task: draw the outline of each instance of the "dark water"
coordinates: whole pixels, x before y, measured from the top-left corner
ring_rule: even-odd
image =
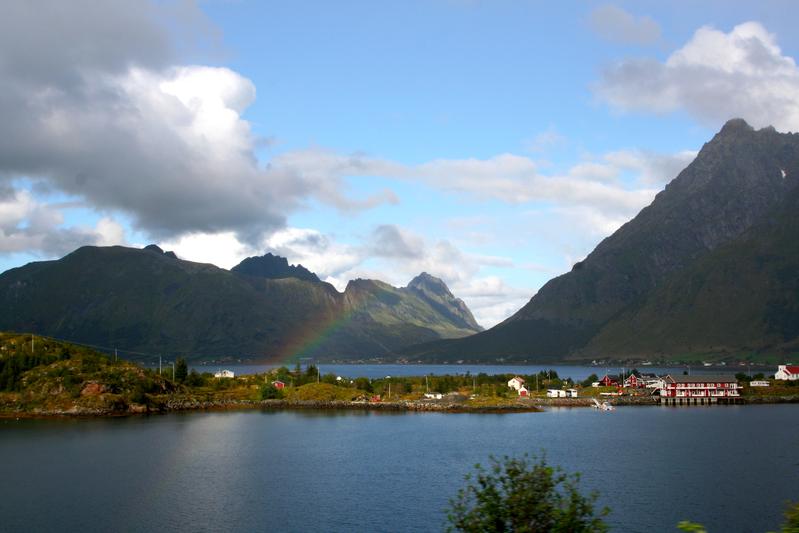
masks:
[[[706,524],[712,532],[769,531],[777,528],[785,499],[799,499],[799,405],[687,408],[626,407],[609,414],[585,409],[557,409],[542,413],[493,415],[424,413],[392,414],[349,412],[259,412],[198,413],[108,420],[41,421],[0,421],[0,530],[7,531],[267,531],[440,531],[445,522],[444,509],[473,464],[494,455],[545,451],[550,462],[583,474],[581,487],[600,491],[602,503],[613,509],[610,519],[615,531],[670,532],[679,520],[690,519]]]
[[[561,378],[569,377],[580,382],[592,374],[602,377],[605,373],[616,374],[629,373],[631,367],[582,366],[578,365],[467,365],[365,364],[319,364],[321,374],[330,373],[351,378],[359,377],[382,378],[389,376],[412,376],[435,375],[474,374],[485,373],[490,375],[501,374],[514,374],[531,375],[542,371],[555,370]],[[748,367],[731,366],[723,367],[668,367],[640,366],[639,371],[661,375],[689,373],[694,374],[710,373],[715,374],[732,374],[751,371]],[[206,365],[192,367],[201,372],[214,372],[223,368],[233,370],[237,375],[259,373],[275,368],[275,365]],[[768,372],[775,372],[777,368],[770,368]],[[756,373],[761,370],[751,370]]]

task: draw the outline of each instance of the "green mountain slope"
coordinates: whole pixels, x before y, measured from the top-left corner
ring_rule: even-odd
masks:
[[[208,265],[181,260],[153,246],[144,250],[116,247],[83,247],[57,261],[37,262],[0,274],[0,329],[29,331],[70,340],[150,354],[181,355],[194,359],[223,358],[262,360],[284,359],[309,354],[323,359],[378,357],[414,342],[466,335],[477,331],[451,321],[423,299],[407,291],[376,282],[365,282],[371,289],[349,289],[342,295],[329,284],[290,277],[278,279],[240,274]]]
[[[778,357],[799,350],[799,225],[799,195],[796,191],[789,196],[781,210],[764,223],[753,228],[738,240],[716,250],[665,282],[644,300],[634,305],[604,326],[585,348],[583,353],[633,357],[668,358],[700,353],[704,358],[722,358],[728,355],[740,356],[760,352]]]
[[[569,272],[550,281],[518,312],[497,326],[467,339],[422,344],[402,351],[404,355],[421,358],[489,360],[499,357],[511,360],[561,360],[577,354],[590,355],[590,350],[583,350],[602,328],[630,306],[644,300],[666,280],[724,245],[735,241],[782,206],[785,198],[799,184],[799,134],[779,134],[772,127],[756,131],[740,119],[729,121],[713,139],[703,147],[695,160],[658,194],[652,203],[598,246]]]

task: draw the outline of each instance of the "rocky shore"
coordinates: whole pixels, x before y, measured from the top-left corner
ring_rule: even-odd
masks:
[[[531,412],[539,412],[548,407],[590,407],[594,405],[591,397],[577,398],[531,398],[513,403],[494,405],[471,405],[467,402],[415,401],[379,402],[357,401],[325,401],[247,400],[225,399],[221,400],[171,399],[150,405],[132,404],[125,407],[120,406],[101,408],[74,407],[67,409],[45,409],[37,408],[30,410],[21,409],[0,411],[0,419],[5,418],[110,417],[143,414],[160,414],[172,412],[238,410],[249,409],[286,410],[344,410],[408,412],[484,413],[489,414]],[[784,395],[786,396],[742,397],[739,404],[764,404],[799,403],[799,395]],[[608,401],[615,406],[655,406],[659,403],[652,397],[614,397]]]

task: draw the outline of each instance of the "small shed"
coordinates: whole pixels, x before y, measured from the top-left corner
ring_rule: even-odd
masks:
[[[750,387],[769,387],[770,385],[769,381],[765,380],[754,380],[749,382]]]
[[[566,397],[566,392],[565,390],[553,389],[548,389],[547,393],[547,397],[554,398]]]
[[[281,381],[277,380],[276,380],[272,382],[272,384],[274,387],[275,388],[281,390],[285,388],[285,383]]]
[[[521,397],[526,397],[529,395],[529,391],[528,390],[525,386],[521,386],[518,391],[518,395]]]
[[[572,388],[566,390],[566,396],[569,397],[574,398],[578,397],[578,392],[576,389]]]
[[[424,394],[424,398],[427,399],[432,399],[439,400],[443,398],[443,394],[439,392],[436,392],[430,393],[429,392]]]

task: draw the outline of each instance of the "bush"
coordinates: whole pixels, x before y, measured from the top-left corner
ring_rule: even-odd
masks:
[[[278,389],[272,385],[267,383],[261,386],[260,393],[260,397],[262,400],[271,399],[282,399],[284,395],[282,390]]]
[[[594,510],[595,494],[584,496],[577,491],[578,475],[568,476],[559,469],[547,465],[544,459],[530,458],[526,455],[520,459],[505,457],[501,460],[491,458],[491,467],[487,470],[479,465],[475,466],[476,472],[466,476],[467,484],[450,503],[448,515],[451,530],[474,532],[501,532],[505,531],[524,532],[603,532],[609,529],[602,519],[609,511],[603,508],[597,515]]]

